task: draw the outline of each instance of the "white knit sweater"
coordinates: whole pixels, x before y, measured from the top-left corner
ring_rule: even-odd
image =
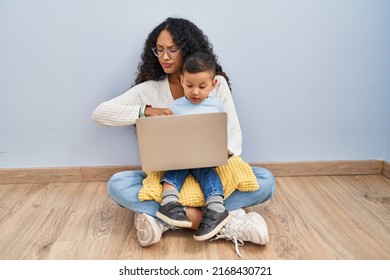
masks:
[[[134,124],[139,115],[139,110],[142,105],[149,104],[156,108],[167,108],[173,100],[169,85],[168,78],[160,81],[147,81],[130,88],[128,91],[117,97],[102,103],[95,109],[92,115],[92,120],[97,123],[108,126],[125,126]],[[234,155],[241,156],[242,146],[242,133],[230,90],[224,77],[217,75],[216,78],[218,82],[216,86],[210,95],[219,97],[224,102],[224,108],[228,115],[228,148]]]

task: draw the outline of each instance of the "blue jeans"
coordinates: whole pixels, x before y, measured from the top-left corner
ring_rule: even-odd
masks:
[[[217,173],[214,168],[197,168],[193,169],[189,169],[175,170],[165,172],[163,177],[160,183],[166,182],[173,186],[180,192],[183,186],[184,182],[188,175],[192,174],[197,181],[201,187],[204,197],[205,201],[212,196],[217,195],[224,197],[224,193],[222,183]]]
[[[154,200],[144,201],[140,201],[138,198],[138,193],[142,186],[142,182],[146,175],[143,171],[138,170],[134,171],[124,171],[114,174],[110,179],[108,183],[108,192],[112,199],[118,204],[135,212],[145,213],[151,216],[155,217],[160,204]],[[258,190],[251,192],[242,192],[235,190],[229,197],[224,200],[225,208],[229,211],[240,208],[243,208],[263,203],[273,196],[275,189],[275,180],[273,174],[266,169],[258,167],[252,167],[253,170],[256,176],[260,187]]]

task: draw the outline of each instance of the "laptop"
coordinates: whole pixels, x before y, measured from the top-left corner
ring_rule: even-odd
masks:
[[[140,118],[136,120],[136,126],[142,170],[146,172],[197,168],[218,166],[227,164],[228,157],[227,136],[227,112],[220,112],[218,113],[213,113],[186,115],[160,116],[156,117]]]

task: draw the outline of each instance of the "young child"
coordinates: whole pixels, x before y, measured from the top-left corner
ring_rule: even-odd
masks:
[[[222,184],[220,179],[213,167],[208,168],[200,168],[168,171],[164,173],[161,183],[163,187],[162,201],[156,216],[167,223],[174,226],[191,228],[192,224],[186,216],[184,207],[178,202],[179,198],[179,193],[187,176],[191,173],[201,186],[205,198],[206,206],[202,208],[203,216],[201,223],[198,229],[194,234],[194,239],[200,241],[209,239],[218,233],[224,225],[228,223],[231,218],[224,205],[224,194]],[[219,112],[224,112],[223,102],[216,97],[209,96],[209,93],[213,90],[217,83],[215,76],[215,69],[216,65],[214,57],[207,54],[198,52],[188,57],[183,66],[183,73],[181,76],[181,83],[184,89],[184,97],[178,99],[173,102],[170,107],[174,113],[178,115],[187,114],[195,114]],[[204,140],[207,141],[207,135]]]

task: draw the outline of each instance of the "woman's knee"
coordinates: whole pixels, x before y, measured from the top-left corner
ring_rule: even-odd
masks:
[[[121,171],[123,172],[119,172],[112,175],[108,181],[107,185],[108,191],[108,192],[110,195],[116,193],[118,188],[121,186],[124,180],[127,176],[127,171]]]
[[[275,178],[273,174],[268,170],[264,168],[260,167],[252,167],[253,170],[257,179],[259,185],[261,189],[265,192],[269,193],[269,195],[268,199],[273,196],[273,195],[275,191]]]
[[[112,175],[107,184],[107,188],[109,196],[119,204],[125,207],[128,201],[134,199],[131,197],[136,195],[142,186],[142,181],[145,177],[145,174],[141,171],[122,171]]]

